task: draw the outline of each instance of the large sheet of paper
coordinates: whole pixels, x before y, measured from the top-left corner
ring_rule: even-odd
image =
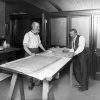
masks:
[[[38,55],[50,56],[61,57],[59,58],[65,57],[70,58],[70,57],[73,53],[74,52],[70,49],[66,48],[50,48],[50,49],[45,52],[44,52]]]
[[[61,58],[55,57],[54,56],[52,57],[45,56],[39,55],[35,55],[37,56],[32,56],[24,58],[19,60],[13,61],[9,63],[7,63],[3,65],[2,64],[3,68],[14,70],[25,74],[27,74],[32,73],[42,69],[45,67],[46,67],[51,64],[55,62]]]
[[[41,80],[45,79],[47,77],[51,77],[61,69],[71,58],[67,56],[69,54],[67,53],[63,53],[63,49],[65,48],[53,48],[51,49],[46,51],[46,52],[38,54],[35,56],[31,56],[14,61],[10,62],[9,62],[0,66],[2,68],[9,71],[17,73],[23,74],[34,77]]]

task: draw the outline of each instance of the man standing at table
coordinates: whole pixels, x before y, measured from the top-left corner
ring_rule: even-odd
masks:
[[[34,57],[36,53],[39,53],[39,46],[44,52],[45,50],[45,49],[41,43],[40,36],[39,35],[40,27],[39,23],[35,22],[33,22],[31,26],[32,26],[31,32],[30,30],[29,32],[25,34],[23,42],[24,49],[26,52],[25,51],[25,56],[28,56],[31,55],[29,56],[34,55]],[[30,81],[29,89],[32,89],[35,83],[33,82],[33,78],[31,78]]]
[[[88,69],[86,63],[85,59],[86,61],[85,54],[85,40],[84,36],[79,35],[77,34],[77,30],[75,29],[70,29],[70,37],[71,37],[70,41],[70,45],[72,49],[74,49],[73,65],[73,71],[76,79],[79,84],[80,85],[75,85],[75,87],[78,87],[80,91],[83,91],[88,90]]]

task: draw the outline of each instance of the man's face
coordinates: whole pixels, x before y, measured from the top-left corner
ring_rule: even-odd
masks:
[[[76,34],[74,31],[71,31],[70,33],[70,37],[73,38],[75,38]]]
[[[40,29],[40,25],[37,23],[35,23],[34,27],[33,25],[33,30],[37,33],[39,33]]]

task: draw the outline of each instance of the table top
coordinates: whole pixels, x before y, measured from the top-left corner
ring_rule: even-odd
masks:
[[[68,56],[69,53],[64,53],[62,52],[64,48],[53,48],[51,49],[46,51],[46,52],[38,54],[35,56],[31,56],[20,59],[4,64],[0,65],[0,68],[4,69],[11,72],[22,74],[34,77],[38,79],[43,80],[48,77],[51,77],[61,69],[71,58],[69,57]]]

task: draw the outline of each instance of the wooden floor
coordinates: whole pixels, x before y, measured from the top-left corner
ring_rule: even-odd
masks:
[[[54,93],[55,100],[100,100],[100,81],[96,81],[90,80],[89,89],[88,91],[83,92],[77,91],[79,90],[73,87],[72,90],[70,89],[69,84],[69,76],[70,75],[66,74],[64,75],[58,80],[56,80],[52,82],[53,86],[52,90]],[[28,100],[41,100],[42,92],[42,86],[38,87],[36,86],[32,91],[28,90],[28,78],[26,78],[24,79],[25,95],[25,99]],[[7,95],[9,88],[10,82],[10,78],[7,79],[0,82],[0,100],[7,100]],[[17,86],[16,91],[15,100],[20,100],[20,96],[19,91]],[[76,83],[75,79],[73,79],[73,83],[75,84]]]

